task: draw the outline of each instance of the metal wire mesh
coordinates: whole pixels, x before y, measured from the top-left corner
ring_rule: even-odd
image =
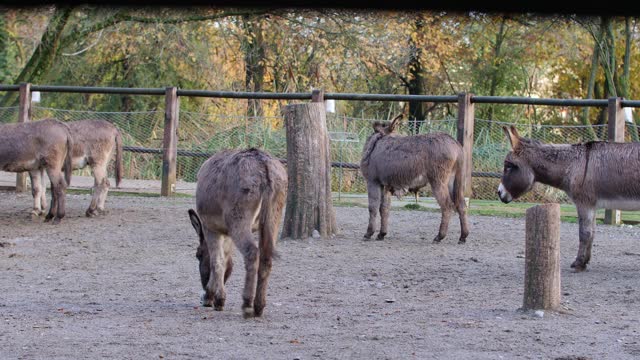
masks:
[[[213,153],[223,149],[256,147],[269,151],[275,158],[286,159],[286,136],[283,117],[253,117],[200,113],[183,111],[179,113],[178,141],[177,181],[195,182],[197,172],[204,161]],[[521,136],[537,139],[545,143],[576,143],[596,139],[607,139],[607,125],[583,126],[515,124],[481,119],[476,119],[474,129],[472,199],[498,200],[496,192],[502,170],[504,158],[509,150],[509,143],[501,127],[515,125]],[[124,158],[124,175],[125,179],[160,180],[162,175],[162,145],[164,125],[164,111],[128,112],[103,112],[68,110],[33,106],[31,117],[35,120],[52,117],[65,121],[88,119],[103,119],[116,125],[122,132],[125,149]],[[360,157],[367,137],[373,132],[372,123],[383,119],[357,118],[327,112],[327,127],[329,132],[332,167],[332,191],[340,194],[345,193],[366,194],[366,184],[359,170]],[[401,120],[396,129],[399,134],[408,135],[418,128],[418,133],[445,132],[456,138],[457,132],[457,119],[444,119],[440,120],[426,120],[416,123]],[[532,191],[517,201],[532,202],[568,202],[566,195],[562,192],[547,186],[537,184]],[[4,123],[17,121],[18,107],[0,108],[0,118]],[[635,125],[626,123],[625,141],[635,141],[632,131],[638,131]],[[75,171],[76,175],[91,176],[90,168]],[[419,196],[433,196],[428,186],[420,191]],[[156,182],[158,190],[161,183]]]
[[[101,119],[113,123],[121,132],[125,149],[123,156],[124,171],[123,178],[130,179],[156,180],[162,177],[162,153],[148,153],[143,149],[162,149],[162,145],[164,125],[164,111],[130,112],[103,112],[68,110],[34,106],[32,110],[32,119],[37,120],[52,117],[62,121],[91,120]],[[83,169],[74,171],[74,175],[91,176],[91,170],[88,166]],[[113,162],[108,169],[109,174],[113,174]],[[157,185],[158,193],[161,186]]]
[[[18,108],[19,107],[16,106],[12,107],[0,107],[0,123],[13,123],[18,121]]]
[[[595,133],[598,139],[607,139],[607,125],[586,126],[582,125],[547,125],[515,124],[488,120],[476,119],[474,127],[473,163],[474,177],[472,183],[472,199],[499,200],[496,192],[502,172],[504,159],[510,149],[510,145],[502,129],[503,126],[515,126],[521,136],[538,140],[544,143],[553,144],[563,144],[585,142],[593,138],[591,131]],[[541,184],[536,183],[532,191],[515,201],[526,202],[557,202],[566,203],[570,201],[564,192]]]

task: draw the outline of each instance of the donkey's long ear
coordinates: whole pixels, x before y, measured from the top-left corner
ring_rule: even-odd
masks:
[[[516,128],[512,125],[508,128],[505,126],[502,127],[506,135],[510,142],[512,149],[515,150],[519,148],[521,144],[520,141],[520,137],[517,132]]]
[[[387,129],[387,133],[391,133],[394,131],[397,124],[403,117],[404,115],[401,113],[395,117],[388,126]]]

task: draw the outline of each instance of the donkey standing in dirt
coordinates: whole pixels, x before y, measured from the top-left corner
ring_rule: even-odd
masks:
[[[91,167],[94,179],[93,193],[90,205],[86,212],[86,217],[92,217],[105,212],[104,208],[107,194],[110,184],[107,174],[108,165],[115,152],[115,171],[116,187],[119,187],[122,177],[122,139],[119,130],[112,124],[103,120],[80,120],[76,121],[66,122],[73,138],[72,169],[77,170],[87,166]],[[37,172],[33,171],[31,175],[32,184],[44,182],[44,171]],[[39,196],[43,204],[46,200],[45,191],[40,191],[34,196]]]
[[[374,133],[368,137],[363,150],[360,166],[363,176],[367,182],[369,222],[364,238],[369,240],[373,234],[378,210],[381,217],[381,225],[377,239],[382,240],[387,233],[391,194],[400,197],[408,192],[415,192],[429,184],[441,209],[441,221],[438,233],[432,241],[439,242],[446,236],[451,213],[455,210],[459,213],[461,232],[459,243],[464,243],[469,233],[466,214],[466,205],[462,191],[463,152],[460,144],[448,134],[439,132],[407,136],[401,136],[394,132],[396,124],[403,116],[399,115],[387,125],[377,121],[373,125]]]
[[[53,224],[58,224],[65,215],[65,205],[66,189],[71,179],[71,150],[73,146],[73,140],[68,126],[55,119],[44,119],[39,121],[0,125],[0,170],[12,172],[21,172],[28,171],[31,179],[34,202],[32,213],[35,217],[43,214],[46,202],[45,195],[46,188],[41,180],[41,174],[46,171],[51,183],[52,197],[48,213],[45,217],[45,222],[53,219]]]
[[[188,212],[193,226],[199,237],[199,244],[196,255],[198,260],[202,286],[205,291],[202,301],[204,306],[214,306],[215,310],[223,310],[226,296],[224,285],[231,273],[233,265],[232,261],[233,243],[238,248],[243,256],[246,271],[242,305],[244,317],[261,316],[266,303],[267,282],[270,274],[288,184],[287,173],[283,165],[264,151],[252,148],[247,150],[226,150],[216,153],[204,162],[197,174],[196,201],[197,214],[192,208]],[[253,232],[260,232],[257,244],[253,237]]]
[[[564,144],[558,145],[544,144],[536,140],[520,137],[515,127],[502,127],[513,149],[505,157],[502,179],[497,191],[502,202],[508,203],[531,190],[536,181],[564,191],[576,206],[579,220],[579,247],[577,257],[571,266],[577,272],[585,270],[591,257],[591,251],[595,230],[596,209],[605,208],[628,210],[640,210],[640,143],[591,142],[576,144]]]
[[[91,217],[105,212],[105,203],[110,184],[108,177],[108,166],[113,155],[115,154],[115,164],[114,168],[116,187],[119,187],[122,180],[123,166],[122,154],[123,154],[121,133],[116,126],[106,120],[80,120],[68,122],[74,141],[73,154],[73,169],[75,170],[90,166],[94,177],[94,183],[92,199],[89,207],[86,211],[86,216]]]

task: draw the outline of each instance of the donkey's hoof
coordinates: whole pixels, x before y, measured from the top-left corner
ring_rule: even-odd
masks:
[[[384,238],[384,237],[388,234],[384,232],[380,232],[377,237],[376,239],[379,240],[383,240]]]
[[[458,242],[458,244],[465,244],[466,242],[466,238],[460,238]]]
[[[85,215],[86,213],[86,217],[94,217],[98,215],[98,212],[94,209],[87,209]]]
[[[363,240],[366,241],[372,240],[371,239],[371,235],[373,234],[366,234],[363,236]]]
[[[253,308],[251,307],[247,307],[249,308],[243,308],[243,318],[248,319],[246,318],[251,318],[256,316],[256,313],[255,313]]]
[[[433,240],[433,243],[440,243],[443,238],[438,235],[436,235]]]
[[[55,217],[51,214],[47,214],[44,219],[44,222],[48,222]]]
[[[55,217],[52,222],[53,225],[56,225],[60,223],[61,222],[61,218]]]
[[[576,260],[571,264],[571,268],[575,269],[574,270],[574,272],[582,272],[586,270],[586,265],[584,262],[577,260]]]

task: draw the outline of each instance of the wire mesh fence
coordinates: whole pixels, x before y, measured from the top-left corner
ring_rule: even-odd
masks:
[[[200,166],[211,154],[220,150],[256,147],[263,149],[280,159],[286,159],[286,136],[283,117],[251,117],[201,113],[184,111],[179,113],[177,176],[178,181],[194,183]],[[515,125],[521,136],[536,139],[548,144],[575,143],[596,139],[607,140],[607,125],[584,126],[580,125],[534,125],[526,123],[512,123],[475,119],[474,129],[472,199],[498,200],[496,192],[502,170],[504,158],[511,147],[501,127]],[[124,179],[160,180],[162,176],[162,146],[164,126],[164,111],[126,112],[101,112],[68,110],[34,106],[31,114],[34,120],[52,117],[65,121],[88,119],[103,119],[115,124],[122,131],[124,148]],[[360,157],[367,137],[373,133],[372,122],[389,119],[356,118],[333,113],[326,113],[332,164],[332,191],[338,194],[366,194],[366,184],[359,170]],[[408,135],[416,132],[421,134],[439,131],[447,133],[455,138],[457,134],[457,119],[451,118],[441,120],[401,121],[395,129],[400,135]],[[544,185],[537,184],[532,191],[518,200],[530,202],[568,202],[569,200],[563,192]],[[16,122],[18,114],[18,107],[0,108],[0,119],[4,122]],[[637,128],[634,124],[626,123],[625,141],[634,141]],[[78,175],[91,176],[90,168],[74,171]],[[418,195],[432,197],[430,187],[425,187]],[[113,174],[113,163],[109,171]],[[156,184],[159,193],[159,180]]]

